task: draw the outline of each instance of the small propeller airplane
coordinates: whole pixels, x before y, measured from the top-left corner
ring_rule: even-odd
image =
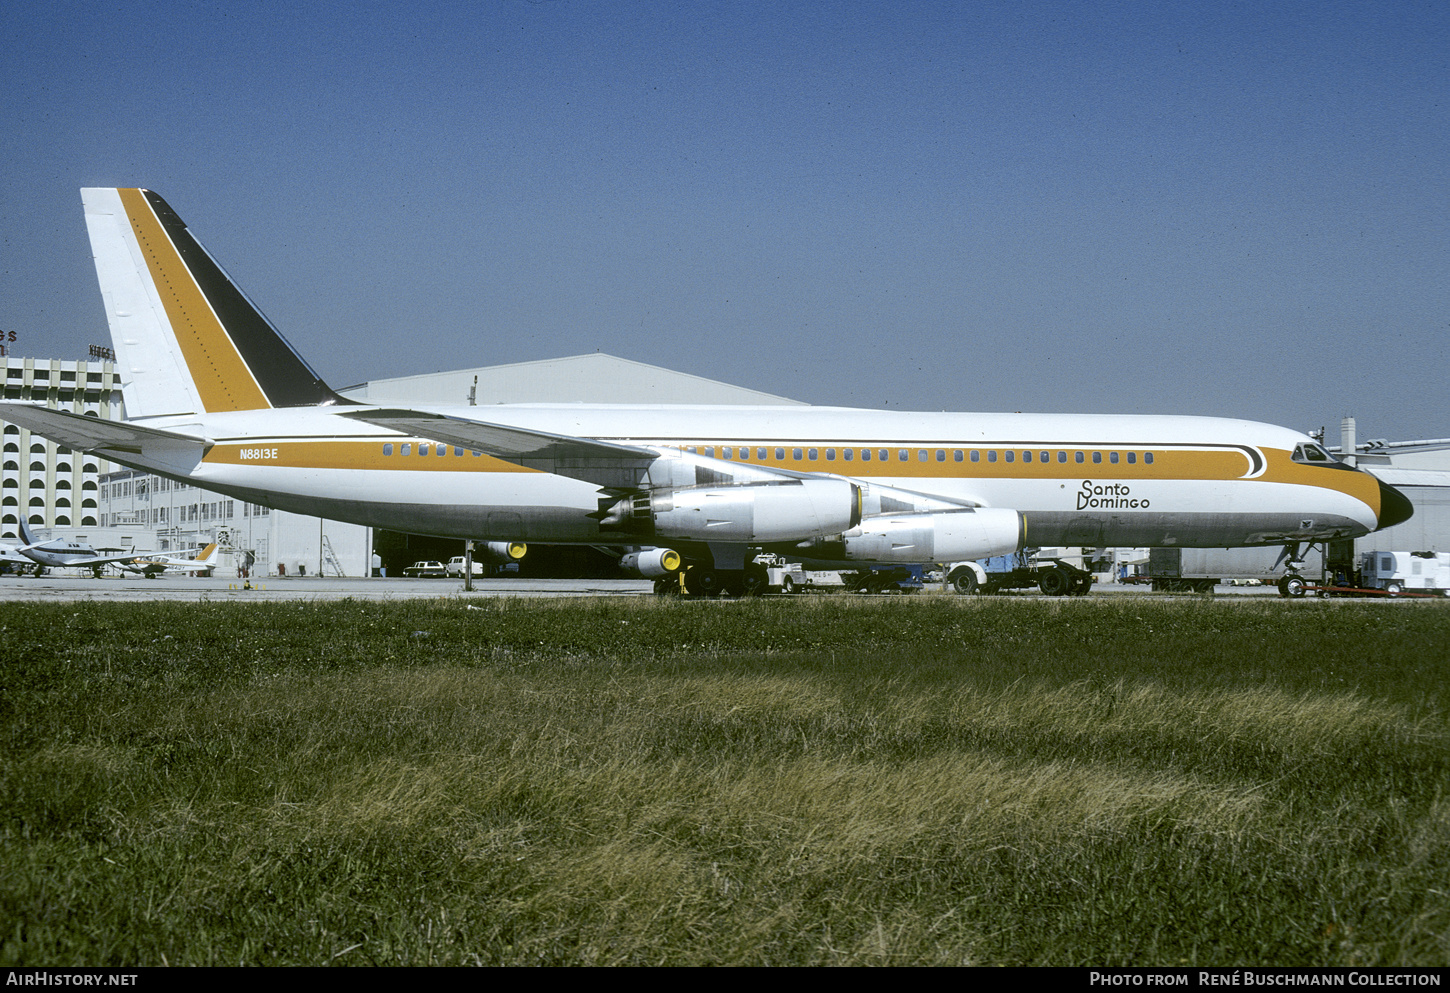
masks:
[[[167,571],[193,573],[210,576],[217,563],[219,555],[219,545],[211,542],[194,558],[184,558],[167,555],[151,555],[131,561],[116,563],[125,572],[140,574],[148,579],[152,579]]]

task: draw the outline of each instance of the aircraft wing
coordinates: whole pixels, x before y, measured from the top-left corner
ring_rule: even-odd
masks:
[[[499,459],[542,471],[590,482],[606,488],[634,489],[640,485],[649,466],[661,456],[648,448],[621,445],[408,409],[366,409],[346,412],[339,415],[406,434],[485,453]]]
[[[114,563],[128,563],[145,556],[132,552],[114,555],[69,558],[62,561],[47,561],[45,557],[49,550],[45,548],[45,542],[34,545],[26,546],[17,549],[21,554],[41,565],[53,568],[85,568]]]
[[[799,471],[782,467],[715,459],[707,456],[665,451],[537,431],[418,410],[373,408],[340,413],[346,417],[416,437],[484,452],[499,459],[546,472],[591,482],[607,490],[621,492],[661,485],[722,485],[852,477]],[[933,495],[879,485],[872,487],[880,502],[880,513],[953,509],[978,506],[977,501]],[[650,469],[661,458],[675,464],[661,473]]]

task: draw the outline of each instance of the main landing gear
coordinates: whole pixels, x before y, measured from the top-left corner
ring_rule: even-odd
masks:
[[[769,577],[765,566],[752,563],[744,569],[717,569],[704,565],[690,565],[680,572],[656,580],[654,586],[655,595],[696,598],[758,596],[768,589]]]

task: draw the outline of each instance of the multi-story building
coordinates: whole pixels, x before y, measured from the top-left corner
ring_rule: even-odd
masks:
[[[99,488],[101,475],[114,468],[108,461],[68,449],[17,425],[0,421],[3,438],[3,469],[0,473],[0,536],[17,539],[21,517],[34,527],[94,527],[100,523]],[[7,400],[45,401],[48,406],[88,416],[114,420],[123,417],[122,394],[111,361],[74,361],[6,357],[3,397]]]

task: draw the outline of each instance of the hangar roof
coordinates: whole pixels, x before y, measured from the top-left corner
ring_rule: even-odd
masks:
[[[634,403],[752,405],[805,405],[799,401],[601,353],[370,381],[338,391],[347,398],[370,404],[422,403],[467,405],[470,391],[477,382],[476,403],[482,405],[509,403]]]

